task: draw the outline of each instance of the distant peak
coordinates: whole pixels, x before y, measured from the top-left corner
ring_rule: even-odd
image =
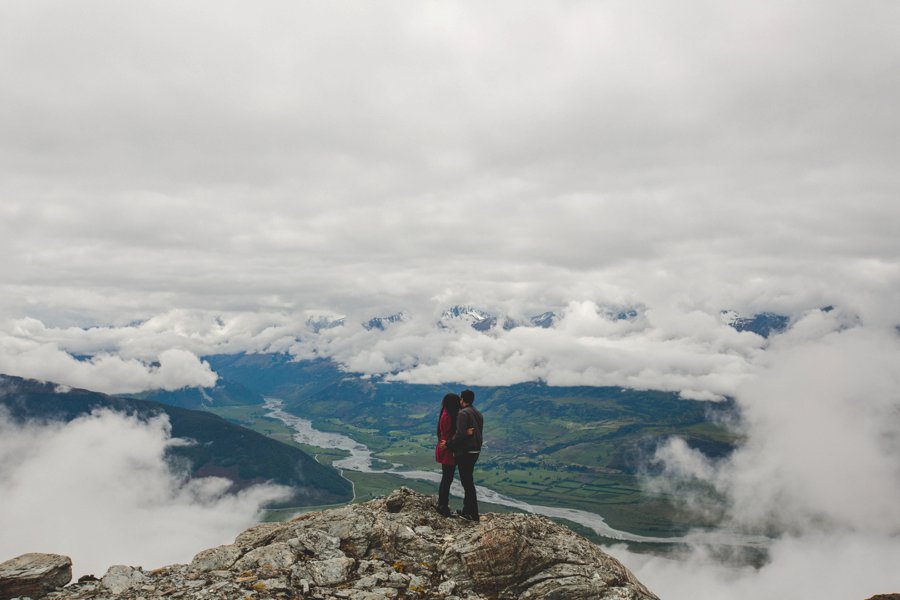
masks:
[[[724,324],[728,325],[741,332],[745,331],[749,331],[761,336],[767,338],[774,334],[780,333],[786,330],[790,325],[790,317],[772,312],[763,312],[754,314],[752,317],[744,317],[734,310],[722,310],[720,313],[720,318]]]
[[[442,314],[438,324],[446,327],[449,322],[462,322],[467,323],[474,329],[478,331],[487,331],[493,329],[497,324],[498,320],[496,316],[486,311],[470,305],[457,305],[446,309]]]
[[[338,317],[322,315],[308,317],[305,323],[313,332],[318,333],[324,330],[344,326],[345,322],[345,317]]]
[[[386,316],[380,316],[374,317],[363,323],[363,327],[367,330],[371,330],[375,329],[384,331],[389,326],[393,324],[405,321],[407,317],[402,311],[397,313]]]

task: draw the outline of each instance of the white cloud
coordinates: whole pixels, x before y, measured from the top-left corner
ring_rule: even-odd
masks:
[[[73,557],[75,577],[89,572],[100,576],[112,564],[128,564],[154,568],[177,562],[189,562],[193,555],[203,549],[232,541],[235,535],[255,523],[261,505],[283,496],[283,487],[259,485],[235,494],[224,493],[231,482],[216,477],[186,481],[171,471],[164,459],[165,448],[172,443],[168,421],[164,416],[145,422],[113,412],[100,411],[65,424],[15,425],[0,417],[0,529],[0,555],[9,558],[27,552],[61,553]]]
[[[729,521],[743,528],[797,532],[833,527],[868,533],[900,534],[900,505],[893,500],[900,496],[900,378],[894,366],[900,361],[900,341],[894,333],[860,327],[832,330],[812,340],[807,333],[820,326],[802,327],[776,338],[736,396],[743,418],[742,429],[748,439],[728,461],[714,466],[677,439],[661,449],[657,456],[673,477],[698,479],[712,483],[729,500]],[[821,321],[822,315],[811,315],[810,320]]]
[[[201,361],[192,353],[183,349],[171,348],[159,352],[154,362],[146,362],[133,358],[124,358],[107,350],[94,348],[95,354],[81,360],[75,357],[86,349],[79,335],[74,340],[74,347],[62,349],[56,341],[48,341],[43,333],[56,338],[55,332],[46,330],[41,323],[27,319],[24,328],[13,325],[11,335],[0,330],[0,373],[47,381],[107,393],[129,393],[152,389],[172,390],[187,387],[209,387],[215,384],[217,376],[205,361]],[[100,338],[106,338],[110,330],[98,330]],[[69,334],[81,330],[69,330]]]
[[[691,0],[675,8],[662,1],[639,7],[623,2],[447,7],[405,2],[385,11],[361,3],[316,7],[275,2],[264,7],[184,6],[3,6],[0,21],[0,141],[0,309],[14,317],[32,316],[52,325],[123,324],[178,308],[238,312],[327,309],[343,313],[420,308],[434,298],[454,296],[465,302],[561,306],[576,298],[617,303],[615,296],[637,297],[655,307],[669,301],[712,312],[721,308],[791,310],[827,303],[854,304],[865,295],[897,295],[897,160],[896,111],[900,88],[891,74],[900,50],[890,26],[898,7],[878,2],[766,3],[722,6]]]
[[[724,529],[775,534],[767,564],[758,569],[726,567],[707,547],[695,546],[687,557],[674,561],[616,550],[648,585],[666,598],[712,598],[735,600],[763,597],[861,598],[898,590],[900,583],[894,565],[900,557],[900,425],[900,379],[896,367],[900,358],[900,340],[894,331],[857,325],[848,328],[842,315],[813,312],[788,332],[774,339],[736,395],[742,414],[742,432],[747,439],[729,459],[714,463],[675,439],[656,453],[666,472],[653,482],[656,488],[676,493],[689,509],[714,510],[716,502],[708,493],[683,484],[696,480],[713,486],[724,499]]]
[[[504,385],[540,379],[552,385],[608,385],[676,391],[691,399],[714,399],[734,393],[762,351],[763,339],[751,333],[737,333],[714,316],[695,311],[679,315],[670,310],[639,306],[638,316],[628,321],[608,314],[617,311],[590,301],[579,301],[562,308],[554,328],[520,327],[507,331],[498,326],[486,334],[462,324],[445,329],[436,326],[435,309],[414,314],[382,331],[362,328],[362,315],[348,316],[344,326],[313,332],[306,324],[309,312],[268,314],[171,311],[135,325],[120,327],[69,328],[50,327],[34,319],[11,320],[0,331],[0,371],[102,391],[135,391],[151,388],[175,389],[182,386],[212,386],[216,376],[197,356],[241,352],[289,352],[298,358],[329,357],[344,365],[348,370],[415,383],[464,382],[473,385]],[[70,355],[92,355],[90,360],[76,360]]]
[[[815,598],[823,600],[845,600],[849,598],[868,598],[876,594],[893,593],[900,585],[896,570],[900,555],[900,541],[883,535],[842,534],[822,534],[777,540],[770,549],[771,560],[761,568],[728,566],[706,551],[698,549],[690,556],[675,560],[657,556],[633,553],[622,547],[614,547],[607,550],[627,565],[641,581],[662,598],[675,600],[751,600],[762,598]]]

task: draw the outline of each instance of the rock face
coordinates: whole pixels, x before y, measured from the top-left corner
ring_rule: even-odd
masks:
[[[68,584],[72,577],[72,562],[68,557],[54,554],[28,553],[4,562],[0,566],[0,600],[6,600],[21,596],[32,597],[36,598]]]
[[[147,572],[139,568],[115,566],[100,581],[77,583],[45,597],[54,599],[121,598],[239,599],[252,598],[380,600],[386,598],[459,599],[597,599],[648,600],[657,599],[625,567],[585,539],[541,516],[517,514],[485,514],[479,524],[441,516],[433,509],[433,498],[402,488],[385,498],[332,510],[302,515],[288,522],[260,524],[240,534],[233,543],[197,553],[190,565],[174,565]]]

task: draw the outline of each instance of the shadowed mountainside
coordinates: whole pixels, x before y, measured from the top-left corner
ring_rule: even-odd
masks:
[[[294,495],[285,503],[292,506],[325,504],[351,500],[352,486],[333,469],[323,465],[301,450],[229,422],[209,412],[190,410],[159,403],[129,398],[121,398],[81,389],[71,389],[53,384],[4,375],[0,379],[0,405],[13,421],[20,423],[57,421],[66,422],[100,409],[106,409],[146,419],[162,414],[168,415],[173,437],[194,440],[194,444],[170,447],[166,452],[171,464],[190,464],[190,476],[216,475],[231,479],[234,491],[267,481],[291,487]]]

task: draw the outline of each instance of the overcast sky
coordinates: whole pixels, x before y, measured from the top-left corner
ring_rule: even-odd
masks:
[[[476,4],[424,3],[263,3],[4,2],[0,10],[0,301],[9,317],[33,316],[53,325],[127,323],[173,309],[380,312],[458,302],[532,310],[565,306],[569,301],[635,301],[684,307],[798,310],[838,302],[869,310],[874,296],[897,298],[900,134],[900,41],[895,33],[900,7],[892,2],[758,2],[754,3],[686,2],[568,2]]]
[[[20,366],[65,363],[67,353],[112,353],[106,369],[121,368],[130,384],[94,383],[102,391],[128,391],[139,363],[119,364],[115,360],[159,361],[167,349],[198,352],[279,349],[327,354],[362,372],[397,372],[410,381],[608,383],[670,388],[693,398],[732,394],[746,370],[739,365],[759,342],[736,337],[717,320],[719,310],[776,311],[796,318],[828,304],[872,326],[891,328],[900,321],[900,200],[900,117],[900,41],[895,30],[900,7],[890,2],[688,2],[589,2],[501,3],[262,3],[4,2],[0,13],[0,363],[7,372],[48,378],[81,370],[64,383],[84,384],[96,370],[70,362],[53,371]],[[567,317],[560,331],[495,339],[434,337],[428,332],[442,309],[459,302],[522,318],[551,309]],[[346,315],[348,325],[403,310],[419,328],[392,334],[393,346],[377,348],[350,326],[341,341],[297,341],[311,312]],[[609,307],[640,307],[643,320],[626,331],[597,321]],[[185,377],[165,379],[166,388],[209,381],[210,373],[182,353]],[[66,329],[150,322],[151,328],[86,333]],[[454,351],[485,356],[463,365],[439,360]],[[551,349],[569,350],[561,355],[567,370],[552,364]],[[628,338],[614,347],[584,339]],[[601,366],[591,374],[572,357]],[[672,370],[688,372],[688,381],[671,380]],[[630,365],[609,364],[612,353]]]
[[[214,352],[277,351],[333,357],[352,370],[409,381],[505,384],[536,378],[555,384],[620,385],[676,391],[688,400],[735,396],[751,420],[747,452],[719,470],[697,463],[676,444],[661,456],[673,476],[704,476],[732,500],[735,523],[769,523],[768,509],[788,497],[801,541],[778,556],[810,556],[806,523],[828,521],[900,557],[896,538],[873,538],[875,529],[794,489],[802,474],[828,472],[820,452],[783,466],[791,445],[763,450],[818,416],[806,440],[815,448],[853,415],[870,437],[842,439],[850,455],[879,467],[856,484],[889,499],[898,490],[899,428],[900,384],[889,374],[900,354],[900,235],[900,4],[888,1],[704,1],[491,3],[41,2],[8,0],[0,9],[0,371],[111,392],[211,384],[217,377],[200,357]],[[433,326],[444,307],[464,303],[520,318],[552,309],[560,316],[553,328],[478,333],[466,327],[439,330]],[[792,331],[771,342],[731,329],[718,316],[722,309],[780,312],[793,318]],[[346,317],[346,326],[313,335],[304,321],[317,313]],[[402,311],[408,319],[383,332],[363,330],[362,320]],[[897,533],[900,517],[877,501],[850,506],[880,516]],[[844,378],[823,388],[817,381],[820,354]],[[753,502],[754,476],[781,481],[763,501]],[[843,357],[857,359],[866,376],[839,370]],[[813,399],[805,410],[781,410],[794,396]],[[638,318],[616,322],[608,312],[635,307]],[[805,490],[834,491],[814,476]],[[769,588],[745,578],[747,596]],[[823,390],[839,390],[831,401],[817,402]],[[840,472],[858,473],[849,459]]]

